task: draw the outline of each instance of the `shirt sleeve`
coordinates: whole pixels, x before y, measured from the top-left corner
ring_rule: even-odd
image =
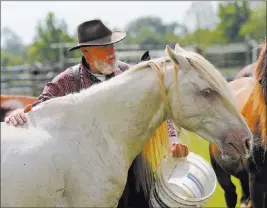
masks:
[[[43,102],[52,98],[57,97],[63,96],[72,92],[74,92],[74,79],[73,74],[72,74],[70,69],[67,69],[55,77],[52,81],[47,83],[43,90],[42,94],[38,97],[38,99],[34,104],[33,102],[32,106],[35,106]]]

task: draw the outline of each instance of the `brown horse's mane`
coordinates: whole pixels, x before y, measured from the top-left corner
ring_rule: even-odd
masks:
[[[267,69],[267,59],[266,38],[264,42],[261,46],[261,50],[256,66],[255,75],[254,80],[255,78],[255,83],[251,94],[241,111],[242,115],[244,116],[249,127],[254,135],[260,135],[261,137],[261,142],[265,149],[267,148],[267,108],[264,99],[263,89],[259,82],[260,80],[264,80],[267,81],[266,79]]]

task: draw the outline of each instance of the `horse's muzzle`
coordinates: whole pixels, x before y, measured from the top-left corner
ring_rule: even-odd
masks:
[[[242,159],[246,159],[251,155],[252,151],[252,141],[253,143],[252,135],[246,128],[242,128],[242,129],[235,128],[223,134],[222,135],[222,146],[224,154],[230,157],[230,158],[237,159],[241,158]]]

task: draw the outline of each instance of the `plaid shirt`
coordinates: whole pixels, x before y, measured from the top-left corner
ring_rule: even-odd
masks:
[[[66,70],[62,72],[58,75],[50,82],[47,83],[42,93],[39,97],[37,102],[33,103],[32,106],[36,106],[40,103],[55,97],[63,96],[75,92],[75,81],[73,73],[71,68],[67,68]],[[81,88],[84,89],[88,88],[93,85],[102,82],[92,74],[90,72],[90,68],[88,64],[86,62],[84,57],[82,57],[82,59],[80,63],[80,72],[81,84]],[[125,71],[131,67],[132,66],[124,62],[119,61],[118,67],[117,68],[113,74],[106,76],[106,80],[107,80]],[[178,137],[176,132],[171,122],[169,120],[167,123],[170,141],[171,142],[177,141]]]
[[[67,68],[66,70],[62,72],[58,75],[50,82],[47,83],[41,95],[39,96],[38,101],[33,104],[33,106],[35,106],[42,102],[43,102],[51,98],[56,97],[63,96],[75,92],[75,82],[73,73],[71,68]],[[84,58],[83,56],[82,59],[80,63],[80,68],[81,88],[83,89],[88,88],[94,84],[100,83],[101,81],[92,74],[91,75],[89,67]],[[119,66],[118,67],[113,74],[106,76],[106,80],[119,74],[131,67],[131,66],[126,63],[122,62],[119,62]]]

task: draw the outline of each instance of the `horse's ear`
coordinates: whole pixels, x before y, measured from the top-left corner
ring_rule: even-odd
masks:
[[[168,55],[173,62],[181,67],[181,69],[187,69],[191,67],[189,66],[191,66],[189,62],[186,58],[179,54],[175,52],[167,45],[165,51],[166,55]]]
[[[141,60],[142,61],[147,61],[151,59],[150,54],[149,56],[149,51],[147,51],[142,55]]]
[[[177,53],[181,52],[185,52],[186,50],[181,47],[178,43],[176,43],[175,48],[175,52]]]

